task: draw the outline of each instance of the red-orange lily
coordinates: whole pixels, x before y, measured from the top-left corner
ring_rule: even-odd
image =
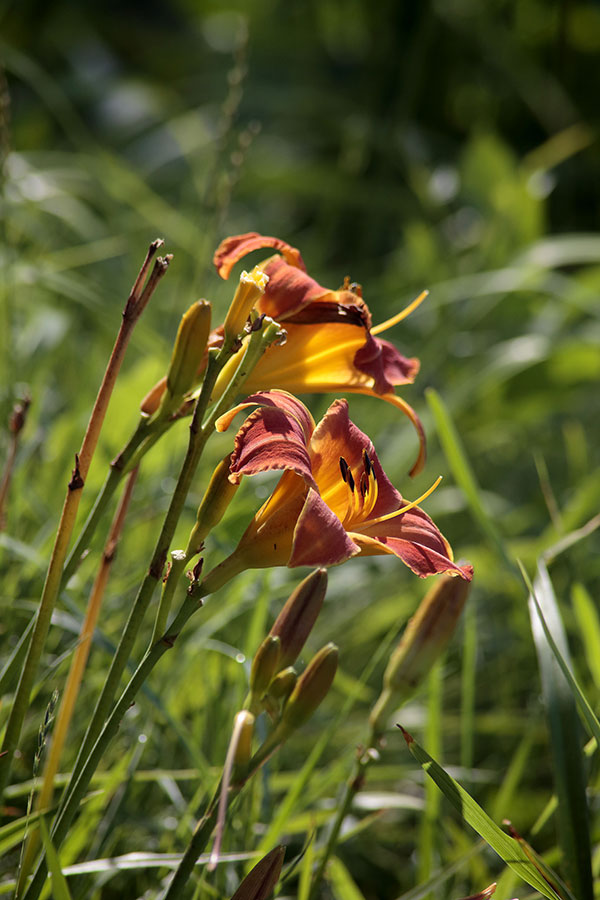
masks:
[[[249,377],[245,387],[251,392],[275,388],[297,393],[332,392],[355,392],[379,397],[394,405],[410,418],[418,433],[420,452],[410,474],[415,474],[422,469],[425,458],[425,439],[422,426],[414,410],[394,392],[395,386],[413,382],[419,370],[419,359],[405,357],[390,343],[376,336],[404,319],[426,296],[426,291],[405,309],[388,321],[372,328],[371,315],[358,285],[348,285],[339,290],[331,290],[321,286],[308,275],[299,251],[280,239],[251,232],[225,239],[215,253],[214,263],[221,277],[228,278],[233,266],[248,253],[261,248],[273,248],[277,253],[258,265],[269,280],[257,304],[257,310],[283,324],[287,333],[286,346],[269,348]],[[161,388],[158,384],[143,402],[143,411],[152,413],[160,400]],[[212,333],[210,346],[218,346],[222,339],[222,329]],[[216,395],[232,373],[226,368],[217,384]],[[234,357],[229,368],[238,365]]]
[[[412,503],[406,503],[384,473],[371,440],[349,420],[347,401],[335,400],[317,427],[307,408],[296,398],[284,391],[275,390],[255,394],[221,418],[216,426],[223,432],[239,411],[258,405],[237,433],[230,468],[230,480],[235,483],[243,476],[270,470],[285,470],[271,496],[256,514],[233,554],[206,577],[206,588],[212,591],[243,569],[276,565],[299,566],[332,566],[358,555],[392,554],[400,558],[420,578],[443,572],[453,573],[467,580],[472,578],[472,567],[455,565],[449,544],[426,513],[416,505],[432,491]]]

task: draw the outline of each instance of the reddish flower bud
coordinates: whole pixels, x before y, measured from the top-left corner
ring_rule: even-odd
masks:
[[[288,667],[296,661],[315,623],[323,604],[327,587],[327,573],[325,569],[321,568],[316,570],[301,582],[288,599],[269,632],[273,635],[278,636],[281,642],[280,668]]]
[[[385,726],[385,717],[391,704],[405,701],[423,680],[446,647],[454,631],[469,592],[470,582],[455,576],[441,575],[421,602],[416,613],[409,622],[396,649],[392,653],[384,675],[384,689],[371,713],[370,720],[373,729],[380,732]]]

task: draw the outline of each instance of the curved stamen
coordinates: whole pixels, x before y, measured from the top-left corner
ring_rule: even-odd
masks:
[[[427,297],[429,292],[428,290],[424,290],[419,296],[401,311],[391,318],[376,326],[371,328],[371,334],[376,335],[392,327],[410,315],[423,301]]]
[[[431,487],[417,499],[390,513],[368,521],[364,522],[364,526],[371,527],[391,519],[416,507],[431,494],[433,493],[440,483],[443,477],[440,475]]]

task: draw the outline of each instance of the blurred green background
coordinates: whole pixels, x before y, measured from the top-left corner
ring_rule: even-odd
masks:
[[[444,398],[478,481],[481,501],[512,552],[532,568],[538,555],[594,516],[600,505],[600,277],[598,105],[600,3],[571,0],[442,0],[418,3],[357,0],[133,3],[3,2],[0,14],[2,194],[0,420],[6,423],[14,400],[28,390],[33,398],[0,543],[2,648],[10,649],[35,608],[66,482],[132,281],[150,240],[161,235],[175,258],[133,339],[88,486],[93,489],[135,425],[139,400],[165,370],[179,317],[197,296],[213,300],[218,322],[232,293],[211,268],[212,251],[224,236],[248,230],[277,235],[300,248],[311,275],[335,288],[347,276],[360,283],[376,322],[391,316],[425,287],[431,294],[417,312],[386,336],[423,363],[417,383],[402,392],[426,423],[430,451],[427,471],[412,483],[406,474],[416,452],[414,434],[394,409],[364,397],[349,397],[352,418],[371,435],[390,477],[407,497],[419,496],[440,473],[447,477],[426,506],[461,557],[473,561],[477,574],[469,607],[470,637],[476,636],[474,726],[465,732],[464,634],[457,634],[443,669],[443,709],[430,727],[444,763],[463,767],[464,780],[485,808],[527,833],[553,793],[552,768],[525,592],[475,521],[441,450],[423,391],[433,386]],[[181,852],[210,767],[222,764],[235,702],[244,698],[245,670],[235,658],[251,654],[297,572],[244,577],[233,592],[208,606],[120,734],[123,782],[87,812],[80,833],[97,832],[92,848],[83,838],[66,848],[63,862],[141,849]],[[341,671],[332,697],[277,763],[262,789],[260,821],[269,822],[307,752],[355,690],[355,705],[334,730],[311,782],[277,837],[298,850],[311,825],[321,821],[349,767],[385,666],[385,655],[425,588],[393,559],[356,560],[331,574],[328,602],[311,648],[333,638],[341,648]],[[396,898],[466,852],[475,840],[446,807],[427,797],[403,742],[392,733],[364,796],[392,807],[339,849],[345,871],[367,898]],[[186,440],[184,424],[145,461],[85,689],[94,696],[169,498]],[[596,702],[600,687],[591,649],[570,600],[575,582],[596,598],[600,581],[600,539],[594,534],[557,558],[552,574],[579,678]],[[28,748],[14,777],[30,778],[35,735],[51,690],[62,683],[97,556],[93,555],[63,598],[52,632],[35,714],[28,720]],[[138,896],[157,887],[155,870],[80,880],[79,896]],[[484,887],[500,871],[494,856],[472,855],[435,894],[455,898]],[[249,483],[211,545],[216,560],[229,549],[268,487]],[[402,720],[422,738],[429,694],[421,690]],[[234,821],[228,849],[255,849],[262,835],[246,832],[242,814]],[[536,834],[535,847],[552,855],[556,839],[552,820]],[[188,781],[165,775],[142,782],[137,772],[199,769]],[[507,770],[520,752],[520,776],[494,807]],[[203,487],[200,480],[187,505],[182,542]],[[307,398],[316,419],[333,397]],[[221,897],[235,883],[235,872],[222,874]],[[222,436],[211,451],[212,462],[230,446]]]

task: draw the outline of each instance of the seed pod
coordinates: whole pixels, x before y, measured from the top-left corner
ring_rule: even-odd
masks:
[[[327,587],[327,571],[322,568],[314,571],[298,585],[288,599],[272,627],[269,634],[279,636],[281,643],[280,668],[288,667],[296,661],[315,623],[323,604]]]

